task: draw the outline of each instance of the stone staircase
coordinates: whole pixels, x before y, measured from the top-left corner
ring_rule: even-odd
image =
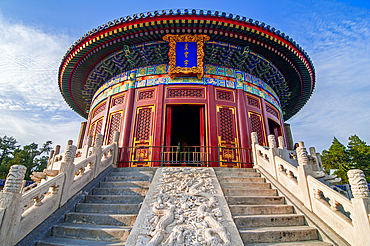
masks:
[[[294,214],[294,206],[285,204],[285,198],[277,195],[277,190],[271,188],[269,183],[266,183],[264,178],[252,168],[244,169],[218,168],[214,168],[220,184],[231,211],[236,225],[239,231],[245,245],[257,245],[261,246],[268,245],[307,245],[328,246],[332,244],[319,241],[318,230],[315,228],[305,225],[305,219],[303,215]]]
[[[41,246],[52,245],[87,245],[91,246],[106,245],[124,245],[135,221],[140,208],[140,204],[144,199],[149,187],[155,172],[155,168],[116,168],[86,196],[83,202],[77,204],[74,211],[67,213],[63,222],[57,224],[52,228],[50,236],[38,241],[37,245]]]

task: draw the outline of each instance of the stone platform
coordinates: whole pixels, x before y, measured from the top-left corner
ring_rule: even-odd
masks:
[[[56,224],[53,228],[50,236],[38,241],[37,245],[125,245],[136,246],[193,245],[197,246],[206,245],[218,246],[267,245],[307,245],[328,246],[333,244],[320,241],[320,236],[317,229],[306,225],[305,216],[295,214],[295,208],[291,205],[286,204],[285,198],[277,193],[260,173],[253,169],[201,168],[177,167],[165,167],[163,168],[123,168],[115,169],[86,196],[83,203],[78,203],[74,210],[69,212],[62,223]]]

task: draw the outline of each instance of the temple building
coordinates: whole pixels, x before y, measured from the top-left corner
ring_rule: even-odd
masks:
[[[88,121],[82,123],[78,142],[75,146],[69,139],[62,154],[60,145],[50,152],[46,168],[41,172],[32,172],[31,178],[35,183],[24,188],[26,167],[21,165],[11,165],[0,199],[0,245],[8,246],[19,245],[96,245],[157,246],[214,245],[223,246],[270,245],[323,246],[344,245],[362,246],[370,244],[370,193],[364,172],[355,168],[348,172],[349,183],[344,190],[335,186],[341,179],[324,172],[320,155],[313,147],[307,148],[301,140],[293,150],[290,128],[285,122],[299,112],[312,95],[315,83],[315,73],[312,63],[304,50],[287,35],[264,23],[225,13],[187,9],[174,11],[151,12],[119,19],[92,30],[75,42],[64,57],[59,72],[59,87],[64,98],[72,109]]]
[[[233,167],[252,167],[251,152],[251,132],[257,132],[259,145],[267,146],[267,136],[273,134],[277,140],[280,135],[292,149],[291,131],[283,123],[298,112],[310,98],[315,85],[315,71],[309,56],[292,38],[267,24],[254,20],[219,12],[187,10],[157,12],[130,16],[110,22],[88,32],[73,44],[64,57],[59,70],[59,88],[65,100],[72,109],[87,120],[81,129],[78,147],[86,145],[88,136],[104,135],[103,144],[112,144],[114,131],[121,132],[119,144],[120,150],[119,167],[185,165]]]

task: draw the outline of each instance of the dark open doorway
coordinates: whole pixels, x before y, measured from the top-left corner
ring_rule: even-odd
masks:
[[[204,147],[199,147],[205,145],[204,140],[204,106],[183,104],[185,105],[167,105],[166,114],[166,130],[165,143],[166,147],[163,156],[166,165],[179,166],[177,165],[186,166],[201,166],[205,159],[205,151]]]
[[[179,144],[182,146],[199,146],[201,141],[200,140],[200,110],[201,106],[195,106],[184,104],[186,105],[181,105],[171,106],[172,110],[171,115],[171,129],[170,133],[171,135],[170,146],[178,146]]]
[[[278,136],[281,136],[282,135],[280,125],[274,121],[268,118],[268,120],[269,130],[270,134],[275,136],[276,143],[278,143]]]

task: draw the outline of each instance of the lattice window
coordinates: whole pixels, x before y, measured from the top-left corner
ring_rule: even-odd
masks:
[[[248,104],[256,107],[259,108],[259,100],[252,97],[247,96],[249,97],[247,97],[248,101]]]
[[[225,141],[234,142],[235,137],[234,134],[234,123],[233,118],[234,116],[232,110],[227,108],[220,108],[220,127],[221,141]]]
[[[266,111],[271,114],[277,118],[278,118],[278,113],[275,109],[268,105],[266,105]]]
[[[113,143],[114,132],[118,131],[120,130],[121,120],[121,113],[116,113],[112,115],[110,123],[108,139],[108,145]]]
[[[119,105],[124,103],[125,95],[125,94],[117,97],[114,97],[112,101],[112,107]]]
[[[151,120],[152,116],[152,109],[150,108],[142,108],[141,110],[140,108],[137,118],[137,122],[136,137],[136,141],[145,141],[150,139]]]
[[[261,128],[261,122],[259,116],[256,114],[250,114],[250,118],[251,122],[252,132],[256,132],[258,137],[258,141],[260,145],[263,145],[263,134]]]
[[[95,143],[96,135],[101,133],[103,121],[103,117],[94,122],[90,125],[89,136],[93,136],[93,142],[92,144],[94,147]]]
[[[150,90],[152,91],[140,91],[139,94],[138,100],[153,99],[154,97],[154,90]]]
[[[94,122],[92,125],[91,123],[89,134],[89,136],[94,136],[95,132],[95,128],[96,126]]]
[[[93,118],[97,115],[104,111],[105,111],[106,107],[106,102],[105,102],[101,104],[94,110],[92,118]]]
[[[201,89],[170,89],[168,92],[168,97],[170,98],[183,97],[187,97],[202,98],[203,96],[203,90]]]
[[[217,99],[220,100],[233,101],[233,93],[229,91],[223,91],[217,90]]]

